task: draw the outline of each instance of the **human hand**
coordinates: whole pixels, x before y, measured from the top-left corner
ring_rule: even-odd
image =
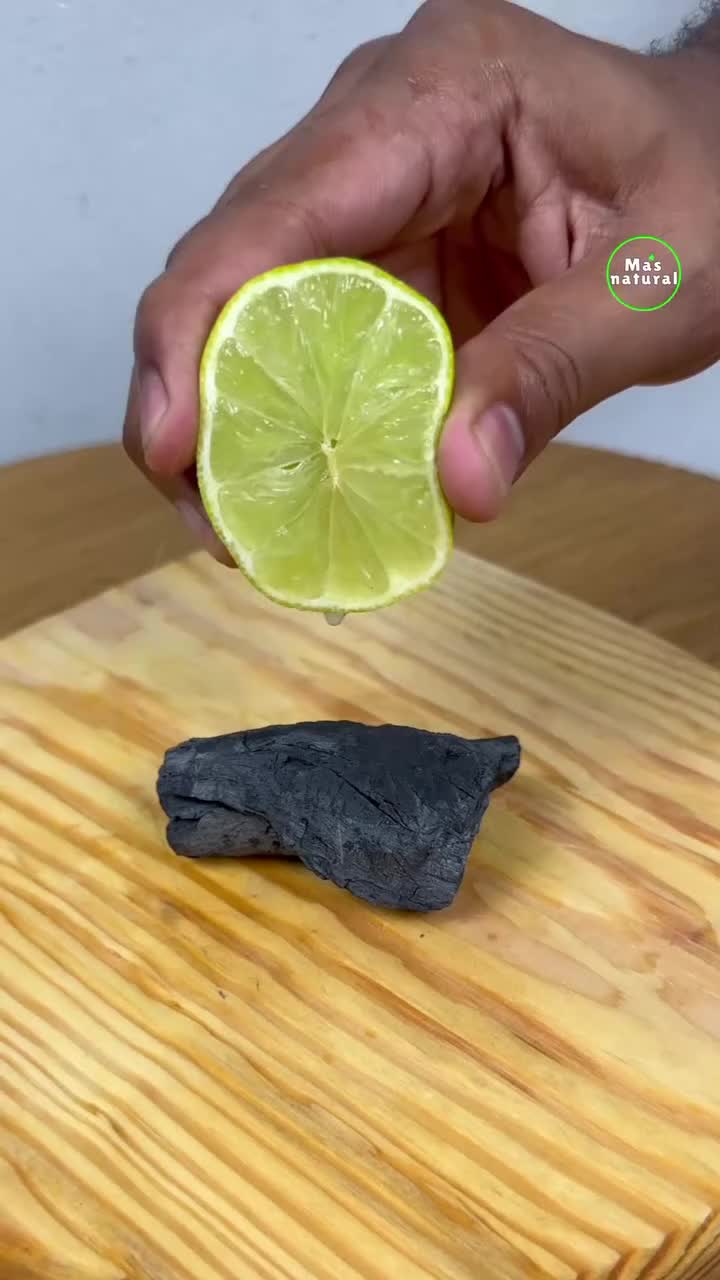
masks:
[[[137,311],[136,359],[124,432],[128,453],[178,506],[212,551],[225,556],[206,522],[192,477],[198,414],[197,374],[202,348],[220,307],[249,278],[283,263],[337,255],[368,258],[414,286],[443,309],[458,349],[456,394],[438,453],[441,479],[451,505],[470,520],[489,520],[498,513],[516,478],[558,432],[587,409],[633,384],[677,381],[720,359],[720,162],[718,53],[699,43],[664,57],[645,56],[575,35],[504,0],[428,0],[401,34],[363,46],[345,62],[312,112],[285,136],[240,171],[210,214],[175,246],[163,275],[147,290]],[[683,286],[668,307],[642,315],[618,304],[605,283],[607,257],[622,240],[644,234],[661,236],[677,249],[683,262]]]

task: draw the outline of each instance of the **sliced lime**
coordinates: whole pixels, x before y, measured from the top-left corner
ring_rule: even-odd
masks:
[[[260,590],[281,604],[337,614],[380,608],[428,585],[444,567],[452,545],[452,521],[435,470],[437,441],[451,399],[454,370],[453,344],[443,317],[429,301],[378,268],[357,260],[333,259],[279,268],[247,283],[226,305],[207,340],[200,373],[201,414],[197,476],[208,517],[239,566]]]

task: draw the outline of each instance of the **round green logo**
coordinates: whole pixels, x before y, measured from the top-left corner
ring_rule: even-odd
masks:
[[[646,235],[630,237],[615,248],[608,259],[606,274],[608,288],[615,299],[623,306],[630,310],[644,312],[656,311],[666,306],[676,296],[682,281],[682,266],[678,254],[670,244],[659,237]]]

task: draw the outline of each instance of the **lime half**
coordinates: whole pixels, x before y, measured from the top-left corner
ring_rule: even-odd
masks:
[[[209,337],[201,363],[198,478],[204,505],[214,528],[242,570],[260,591],[283,605],[332,613],[358,612],[383,607],[428,585],[444,567],[452,545],[452,520],[437,477],[436,446],[453,390],[454,360],[452,340],[442,316],[429,301],[383,271],[359,260],[331,259],[278,268],[249,282],[227,302]]]

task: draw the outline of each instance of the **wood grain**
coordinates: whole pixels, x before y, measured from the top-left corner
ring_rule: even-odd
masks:
[[[14,1280],[714,1280],[720,1258],[720,675],[659,641],[539,587],[460,555],[438,586],[409,604],[338,627],[271,607],[240,580],[200,559],[170,567],[0,644],[0,1062],[0,1277]],[[304,718],[346,716],[478,735],[518,732],[526,752],[519,778],[495,797],[453,908],[424,918],[374,910],[289,862],[190,863],[168,852],[153,783],[164,749],[185,737]]]
[[[655,464],[592,450],[556,445],[537,461],[517,488],[505,515],[491,527],[458,526],[458,545],[484,558],[637,624],[720,667],[720,559],[714,551],[720,544],[720,482]],[[26,462],[0,471],[0,634],[5,634],[188,553],[192,544],[171,509],[158,498],[115,445]]]

